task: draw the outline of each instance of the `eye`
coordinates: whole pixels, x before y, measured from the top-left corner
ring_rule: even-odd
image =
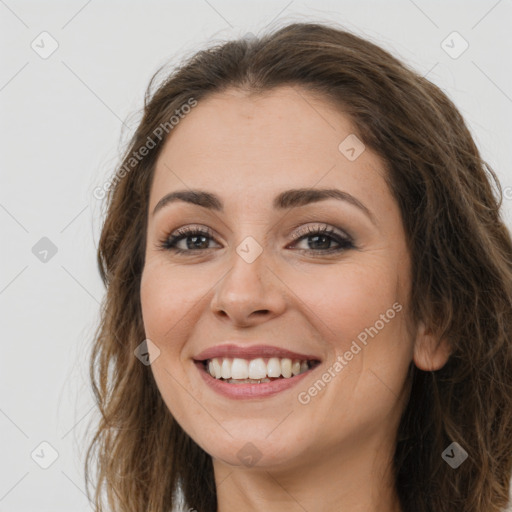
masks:
[[[298,242],[307,242],[307,248],[297,249],[310,253],[316,253],[316,255],[335,253],[351,249],[355,247],[350,237],[326,225],[322,227],[318,226],[308,226],[300,230],[292,235],[295,241],[294,246],[298,245]],[[333,241],[338,247],[332,247]]]
[[[178,230],[160,241],[159,248],[177,253],[183,253],[199,251],[209,249],[208,245],[209,240],[213,240],[213,234],[210,229],[201,227],[187,226]],[[183,243],[179,246],[182,241]]]
[[[307,241],[308,248],[298,248],[297,250],[317,255],[335,253],[347,250],[355,247],[350,237],[326,225],[324,227],[314,226],[308,226],[298,231],[291,236],[294,240],[293,246],[297,246],[301,241]],[[186,226],[178,230],[159,241],[158,247],[164,250],[173,252],[177,254],[189,253],[194,253],[211,249],[209,243],[214,240],[213,232],[208,228],[193,226]],[[338,247],[332,247],[333,242]]]

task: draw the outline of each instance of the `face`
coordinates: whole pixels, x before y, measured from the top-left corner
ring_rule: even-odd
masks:
[[[304,90],[284,86],[256,97],[233,90],[204,99],[174,128],[159,157],[150,194],[145,266],[141,284],[143,321],[153,360],[151,368],[164,401],[182,427],[215,460],[239,466],[250,458],[260,467],[291,467],[336,454],[350,454],[391,445],[404,404],[402,393],[416,341],[407,327],[407,299],[410,288],[410,263],[399,210],[385,182],[383,163],[369,148],[358,147],[351,121],[334,106]],[[211,193],[200,205],[184,197],[160,203],[168,193],[193,190]],[[268,382],[239,384],[250,368],[254,377],[261,369],[282,374]],[[238,380],[232,383],[206,374],[205,366],[216,354],[221,374]],[[310,194],[321,189],[340,191],[326,196]],[[298,375],[301,358],[309,361]],[[301,189],[308,194],[286,192]]]

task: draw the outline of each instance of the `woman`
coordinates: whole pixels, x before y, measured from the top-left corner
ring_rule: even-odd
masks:
[[[512,242],[500,215],[501,187],[492,169],[483,161],[461,115],[440,89],[370,42],[337,28],[300,22],[263,37],[233,41],[198,53],[146,94],[144,116],[108,189],[108,208],[98,249],[98,263],[107,294],[91,360],[91,376],[102,418],[88,452],[86,475],[97,448],[96,510],[103,510],[100,493],[104,484],[111,510],[164,512],[181,507],[201,512],[264,511],[499,512],[507,505],[512,465]]]

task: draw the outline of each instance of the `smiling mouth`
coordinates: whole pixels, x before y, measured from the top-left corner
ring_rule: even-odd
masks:
[[[320,364],[319,360],[303,360],[277,357],[248,359],[216,357],[202,361],[198,361],[204,371],[212,377],[220,381],[231,384],[255,384],[266,383],[278,380],[291,379],[306,372]]]

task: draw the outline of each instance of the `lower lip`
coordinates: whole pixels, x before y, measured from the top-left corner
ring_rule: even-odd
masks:
[[[236,399],[242,399],[261,398],[275,395],[292,387],[301,381],[313,371],[316,367],[294,377],[278,379],[270,382],[255,384],[248,383],[242,384],[231,384],[211,376],[205,369],[203,363],[199,362],[194,362],[206,384],[218,393],[229,398]]]

